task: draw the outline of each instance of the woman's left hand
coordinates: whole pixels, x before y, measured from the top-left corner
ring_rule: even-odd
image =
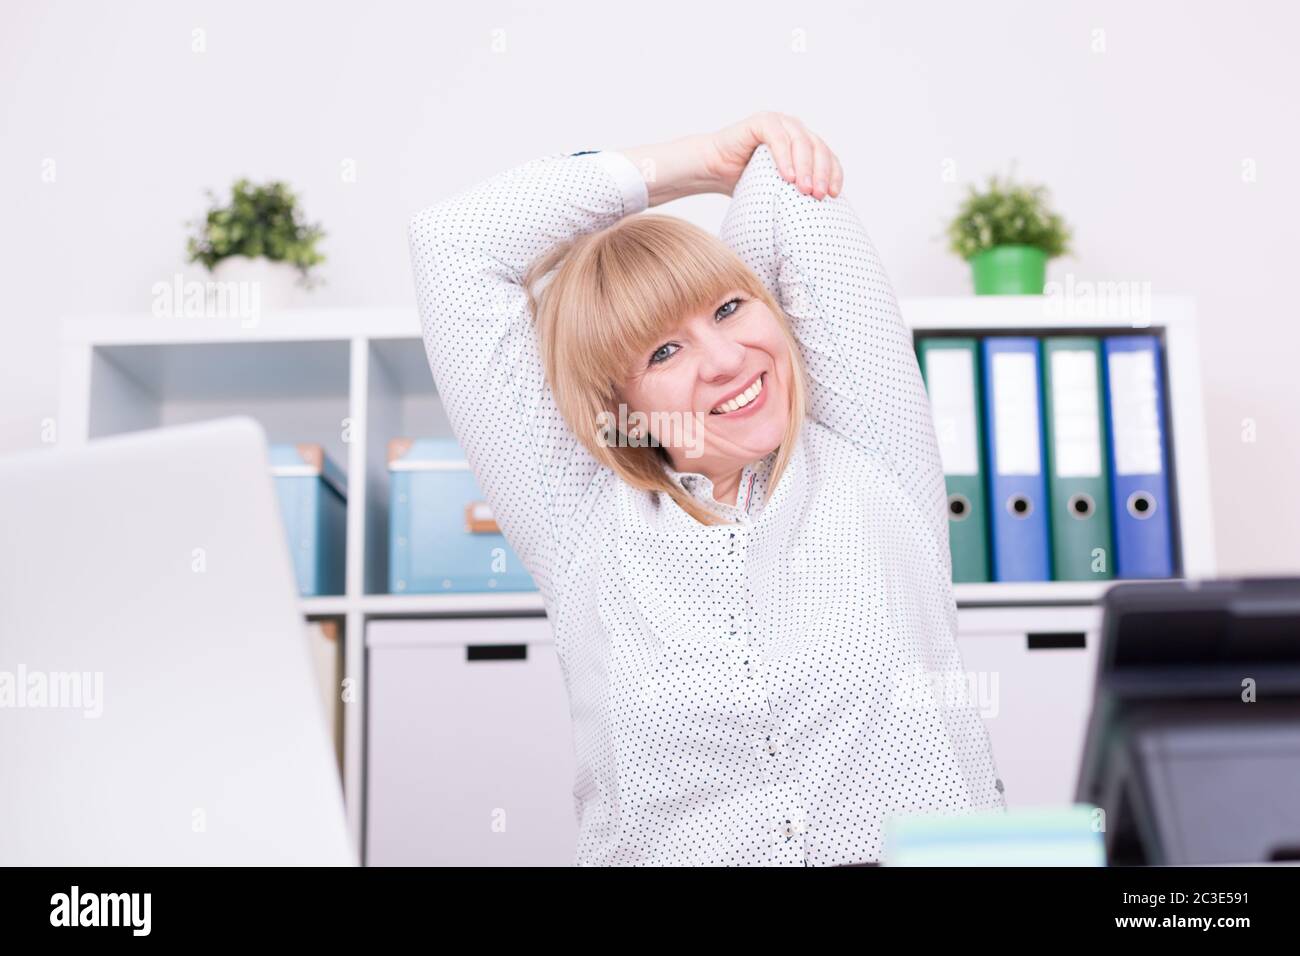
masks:
[[[719,183],[719,191],[731,196],[757,145],[767,143],[783,177],[802,191],[819,199],[840,194],[843,181],[843,169],[838,159],[821,138],[810,131],[795,117],[771,111],[762,111],[704,137],[707,168]]]

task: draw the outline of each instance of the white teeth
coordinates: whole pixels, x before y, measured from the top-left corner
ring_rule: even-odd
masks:
[[[760,376],[749,389],[734,398],[712,410],[710,414],[725,414],[739,409],[750,403],[761,392],[763,385],[763,376]]]

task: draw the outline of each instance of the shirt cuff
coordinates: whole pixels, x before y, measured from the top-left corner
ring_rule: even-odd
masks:
[[[648,206],[648,188],[638,167],[623,153],[612,150],[603,150],[590,154],[590,161],[601,164],[618,185],[623,199],[624,215],[630,215],[644,211]]]

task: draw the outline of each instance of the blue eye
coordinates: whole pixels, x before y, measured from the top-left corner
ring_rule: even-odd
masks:
[[[735,297],[722,304],[715,313],[715,318],[727,318],[734,314],[745,300],[739,297]],[[662,363],[674,353],[663,354],[665,349],[681,347],[673,343],[665,343],[652,353],[649,360],[650,365]],[[735,308],[721,314],[729,306],[735,303]]]
[[[730,304],[735,303],[737,308],[732,310],[722,317],[727,317],[735,313],[739,306],[744,300],[738,297],[737,298],[733,298],[724,303],[718,310],[718,312],[722,312]]]
[[[664,350],[670,347],[674,347],[674,343],[666,343],[665,345],[661,346],[650,356],[650,364],[657,364],[665,360],[669,357],[672,353],[666,355],[662,354]]]

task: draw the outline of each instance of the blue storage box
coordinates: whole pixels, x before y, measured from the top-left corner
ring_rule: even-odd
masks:
[[[536,590],[535,584],[497,526],[459,444],[453,439],[401,439],[388,443],[390,486],[389,586],[391,593],[514,591]]]
[[[345,567],[346,481],[342,473],[317,444],[276,444],[269,447],[271,468],[300,593],[304,596],[338,595],[344,593]]]

